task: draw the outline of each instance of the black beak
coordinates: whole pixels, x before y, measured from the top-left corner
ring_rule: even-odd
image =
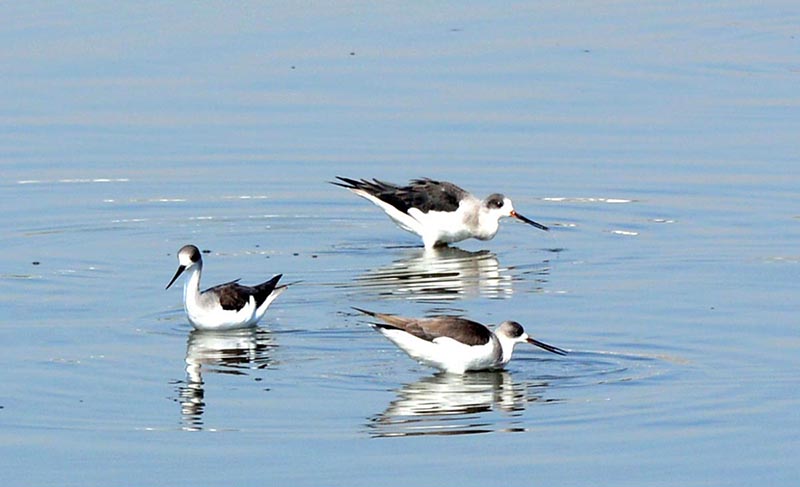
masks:
[[[180,265],[177,270],[175,274],[165,289],[169,289],[169,288],[175,281],[184,271],[187,268],[183,265]]]
[[[513,210],[509,215],[537,228],[545,231],[549,231],[548,227],[539,223],[529,219],[520,214]]]
[[[526,341],[531,344],[550,352],[555,354],[562,355],[566,355],[567,353],[566,351],[556,347],[547,344],[532,338],[528,337]]]

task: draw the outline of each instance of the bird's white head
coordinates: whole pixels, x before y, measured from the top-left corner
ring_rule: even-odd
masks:
[[[493,238],[499,229],[499,219],[510,216],[514,212],[513,205],[510,199],[501,194],[493,194],[482,200],[480,204],[479,210],[473,215],[476,219],[471,222],[477,239],[488,240]]]
[[[495,333],[501,345],[503,352],[503,363],[507,363],[510,359],[515,345],[519,343],[528,343],[555,354],[562,355],[566,355],[566,351],[535,339],[529,336],[518,322],[514,321],[505,321],[498,326]]]
[[[495,331],[495,333],[500,341],[512,346],[518,343],[523,343],[527,341],[528,336],[521,324],[515,321],[504,321],[499,325]]]
[[[507,197],[499,193],[495,193],[483,200],[482,205],[485,212],[497,219],[510,216],[514,213],[514,209],[512,201]]]
[[[496,193],[491,195],[484,200],[482,204],[483,209],[495,222],[504,217],[513,217],[523,222],[545,231],[550,230],[546,226],[525,217],[517,212],[514,208],[512,201],[507,197],[501,194]]]
[[[177,255],[179,263],[179,266],[175,274],[166,287],[167,290],[177,279],[183,272],[195,266],[202,266],[202,258],[199,249],[193,245],[185,245],[179,250]]]

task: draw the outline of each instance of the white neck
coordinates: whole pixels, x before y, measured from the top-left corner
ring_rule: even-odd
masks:
[[[184,282],[184,302],[187,303],[190,299],[195,302],[198,300],[200,293],[200,280],[202,267],[202,263],[198,263],[187,270],[188,275]]]
[[[498,341],[500,345],[502,354],[501,365],[505,365],[511,360],[513,352],[516,342],[505,338],[498,337]]]
[[[479,231],[480,231],[482,239],[492,239],[499,229],[499,219],[495,213],[486,209],[481,207],[478,214]]]

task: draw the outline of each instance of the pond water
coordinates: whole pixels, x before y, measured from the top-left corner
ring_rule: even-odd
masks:
[[[0,263],[0,341],[0,482],[4,485],[228,485],[266,483],[289,485],[755,485],[796,485],[800,475],[800,339],[798,293],[800,274],[800,91],[800,11],[793,3],[653,4],[625,2],[397,5],[340,2],[299,6],[264,4],[3,4],[0,103],[0,200],[3,206]],[[327,182],[339,175],[401,182],[423,176],[450,180],[481,196],[503,191],[521,213],[552,228],[548,233],[508,220],[491,242],[472,240],[435,252],[424,252],[418,238],[395,227],[377,207]],[[506,371],[451,376],[417,364],[373,330],[353,306],[410,316],[458,314],[489,324],[516,319],[537,339],[571,351],[565,358],[520,345]],[[189,242],[205,251],[204,285],[236,279],[252,285],[281,272],[291,285],[255,329],[224,333],[193,332],[182,311],[180,289],[163,290],[177,267],[176,251]]]

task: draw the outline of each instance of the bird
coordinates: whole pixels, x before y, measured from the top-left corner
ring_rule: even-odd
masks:
[[[512,217],[545,231],[550,230],[546,226],[524,217],[515,210],[512,201],[501,193],[494,193],[481,200],[453,183],[426,178],[414,179],[405,187],[375,179],[354,179],[337,176],[338,181],[330,181],[331,184],[345,188],[379,206],[400,228],[420,236],[426,249],[442,246],[471,238],[482,240],[490,240],[495,236],[499,228],[499,219],[505,217]]]
[[[463,373],[469,371],[496,370],[503,369],[511,359],[515,344],[528,343],[558,355],[566,355],[567,351],[531,338],[517,321],[504,321],[493,331],[482,324],[463,317],[446,315],[429,318],[412,318],[376,312],[354,307],[357,312],[379,319],[383,323],[372,323],[373,328],[391,341],[412,358],[422,363],[449,373]]]
[[[212,287],[200,292],[200,282],[203,264],[200,250],[194,245],[185,245],[178,252],[179,267],[165,289],[169,289],[182,273],[187,272],[188,276],[184,283],[184,307],[189,321],[197,330],[227,330],[255,326],[275,299],[287,289],[287,285],[277,285],[283,274],[276,275],[267,281],[252,287],[238,284],[239,279]]]

